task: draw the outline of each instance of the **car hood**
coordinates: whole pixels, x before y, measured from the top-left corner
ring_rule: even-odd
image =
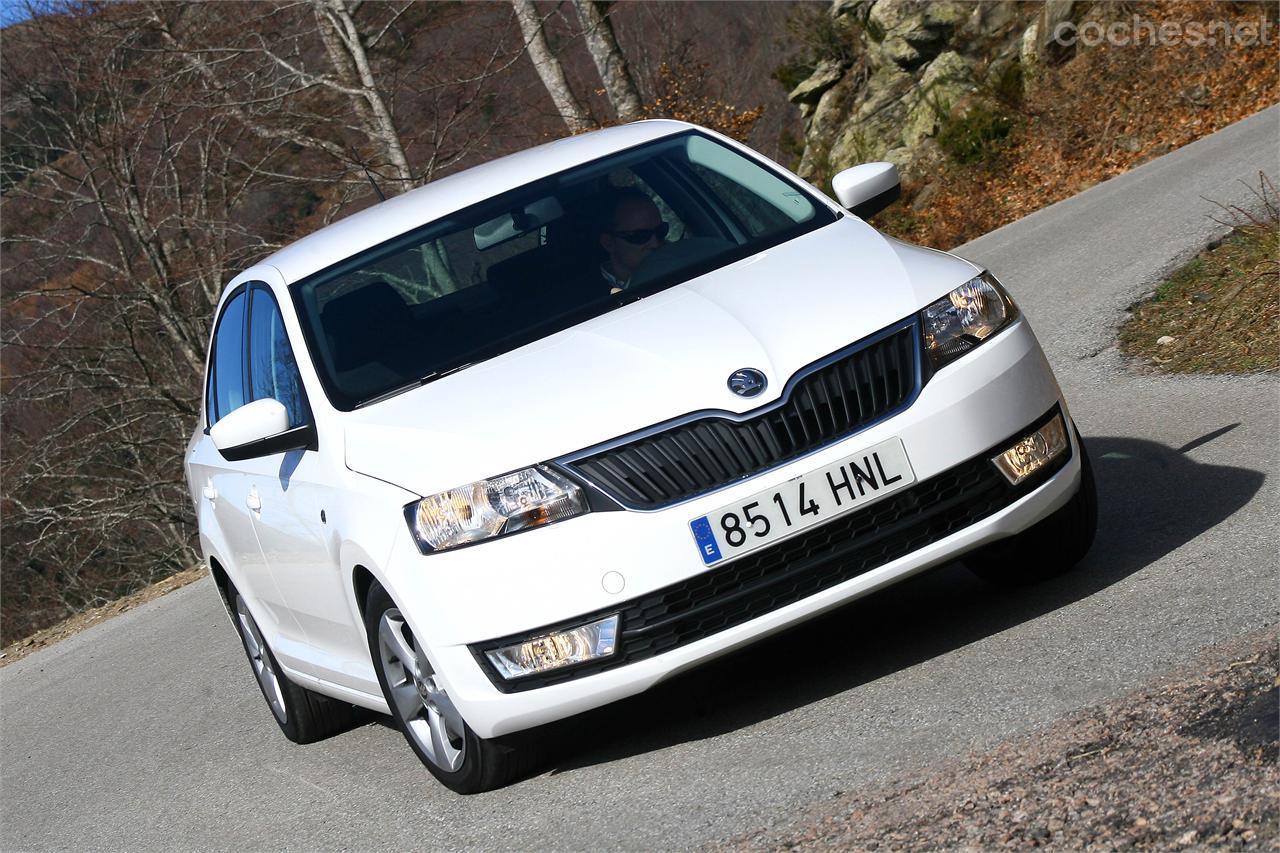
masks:
[[[425,495],[552,459],[687,413],[708,410],[742,413],[775,401],[791,375],[801,367],[908,316],[970,278],[977,268],[960,258],[886,238],[855,217],[843,217],[831,225],[398,396],[346,415],[346,462],[350,469]],[[746,366],[763,371],[768,383],[763,394],[747,400],[727,388],[729,374]]]

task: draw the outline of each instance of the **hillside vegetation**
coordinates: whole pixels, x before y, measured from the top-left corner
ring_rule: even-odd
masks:
[[[898,164],[905,177],[903,200],[881,216],[876,225],[905,239],[949,249],[1254,113],[1280,100],[1277,71],[1280,60],[1280,5],[1172,0],[1165,2],[913,2],[909,0],[834,0],[826,10],[797,9],[788,25],[801,49],[777,72],[805,117],[805,134],[791,147],[800,173],[826,189],[834,172],[866,160],[887,159]],[[1113,29],[1123,38],[1090,45],[1080,38]],[[1051,37],[1060,28],[1076,43],[1064,46]],[[1180,36],[1162,41],[1150,34],[1163,28]]]

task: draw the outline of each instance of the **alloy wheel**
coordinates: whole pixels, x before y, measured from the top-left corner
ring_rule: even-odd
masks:
[[[242,596],[236,596],[236,609],[242,637],[255,675],[273,713],[283,726],[287,721],[287,714],[281,682],[265,643],[253,617],[248,611]]]
[[[424,755],[441,770],[456,772],[464,764],[466,744],[465,727],[462,718],[438,680],[426,656],[418,653],[412,634],[398,609],[391,608],[384,612],[378,626],[378,641],[381,663],[391,697],[405,728]]]

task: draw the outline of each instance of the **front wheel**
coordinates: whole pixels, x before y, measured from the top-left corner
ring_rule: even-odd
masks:
[[[1076,432],[1081,462],[1080,487],[1068,503],[1027,530],[1006,539],[1000,540],[965,557],[963,562],[972,572],[988,582],[1010,586],[1028,585],[1065,573],[1082,560],[1092,545],[1096,533],[1097,519],[1097,505],[1096,490],[1091,463],[1083,443]]]
[[[462,794],[478,793],[500,787],[532,770],[535,757],[531,744],[517,745],[493,739],[480,738],[465,722],[440,682],[428,657],[420,647],[399,608],[378,584],[370,589],[365,614],[366,629],[372,658],[380,685],[394,720],[415,753],[432,774],[449,789]]]

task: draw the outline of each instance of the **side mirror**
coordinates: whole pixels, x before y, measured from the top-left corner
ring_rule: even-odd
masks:
[[[873,162],[859,165],[840,172],[832,180],[833,189],[840,204],[862,219],[868,219],[898,199],[901,193],[900,179],[896,166],[888,162]]]
[[[290,428],[287,410],[278,400],[266,398],[249,403],[229,413],[210,428],[209,435],[221,455],[230,462],[269,455],[295,449],[316,449],[316,431],[313,423]]]

